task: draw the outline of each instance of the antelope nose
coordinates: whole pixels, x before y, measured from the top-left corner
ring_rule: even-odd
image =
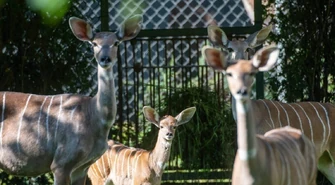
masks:
[[[106,56],[104,57],[102,57],[100,61],[103,63],[107,63],[111,62],[111,61],[110,57]]]
[[[244,96],[246,96],[248,92],[247,93],[247,88],[244,87],[244,88],[239,89],[239,91],[237,91],[237,94]]]
[[[168,132],[166,135],[169,137],[172,137],[173,136],[172,132]]]

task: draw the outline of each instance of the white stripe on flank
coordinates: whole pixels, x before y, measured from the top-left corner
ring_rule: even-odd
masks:
[[[101,178],[102,176],[103,178],[103,172],[102,174],[101,166],[97,164],[97,168],[99,172]],[[102,158],[99,160],[102,161],[103,164],[103,158]]]
[[[121,147],[117,150],[115,159],[114,160],[114,164],[113,162],[114,168],[113,166],[114,172],[111,174],[114,174],[115,177],[118,176],[117,171],[117,166],[116,166],[118,162],[117,162],[119,157],[120,151],[121,150],[125,147],[118,145],[114,145],[113,147],[114,149],[114,146],[119,146]]]
[[[107,155],[110,153],[107,152],[106,154],[108,162],[108,166],[110,170],[109,169],[109,173],[111,173],[111,161],[109,156]]]
[[[122,158],[121,156],[122,161],[121,166],[121,172],[120,177],[125,177],[126,174],[124,174],[124,163],[126,156],[126,152],[130,149],[127,148],[123,150],[123,154],[124,153]]]
[[[326,136],[325,132],[326,130],[325,124],[324,123],[322,119],[319,114],[319,113],[315,107],[311,102],[308,102],[314,109],[317,114],[318,118],[319,118],[321,123],[322,123],[323,129],[323,139],[321,147],[322,150],[324,147]]]
[[[300,126],[300,130],[301,128],[302,133],[304,133],[304,131],[302,123],[301,118],[296,110],[291,104],[286,104],[288,105],[293,109],[297,116],[299,120]]]
[[[280,112],[274,101],[271,101],[271,102],[277,110],[278,117],[278,121],[280,125],[281,128],[282,126],[282,125],[280,117]]]
[[[46,100],[48,97],[49,96],[45,96],[45,97],[40,108],[39,116],[38,121],[38,132],[37,143],[39,143],[40,133],[40,125],[42,113],[44,104],[45,104]]]
[[[284,161],[285,161],[284,157],[287,157],[281,154],[283,153],[280,153],[284,150],[280,150],[276,151],[277,156],[276,154],[275,156],[270,145],[268,142],[265,142],[265,143],[269,149],[270,153],[269,157],[265,160],[272,161],[276,161],[278,157],[279,155],[279,161],[272,164],[270,164],[270,169],[275,168],[273,169],[280,170],[281,168],[281,173],[278,172],[280,171],[277,171],[271,172],[275,174],[277,173],[281,174],[281,179],[278,184],[284,185],[285,183],[286,175],[286,170]],[[279,146],[282,144],[277,142],[275,148],[282,149]],[[281,166],[277,166],[278,163]],[[274,160],[275,158],[276,160]]]
[[[290,185],[291,183],[291,170],[290,165],[291,163],[289,159],[287,158],[292,156],[288,156],[284,155],[283,157],[285,161],[285,162],[280,164],[282,164],[282,167],[286,167],[285,171],[287,172],[287,175],[286,175],[288,183],[287,185]],[[287,148],[282,152],[284,152],[286,154],[290,152],[291,151],[287,149],[289,147],[287,147],[286,143],[289,140],[285,140],[283,141],[282,139],[281,143],[285,145],[282,146],[286,146],[285,148]],[[279,153],[279,155],[283,155],[283,153]],[[290,142],[292,142],[291,138],[289,141]]]
[[[131,151],[128,157],[127,163],[129,164],[127,164],[128,166],[127,170],[128,178],[132,178],[132,174],[130,166],[133,166],[130,164],[131,156],[133,155],[131,155],[135,150],[135,156],[136,154],[136,150],[132,148],[128,149]]]
[[[137,155],[138,154],[135,158],[135,165],[133,173],[136,174],[138,163],[138,161],[143,152],[144,151],[139,150],[141,151],[137,151]],[[135,182],[134,181],[134,177],[133,180],[133,185]],[[142,174],[144,172],[143,170]]]
[[[17,148],[19,153],[20,151],[20,146],[19,141],[20,143],[19,139],[20,141],[20,133],[22,125],[23,117],[24,117],[24,113],[25,113],[28,106],[28,104],[32,95],[33,94],[30,94],[27,99],[26,103],[21,115],[18,129],[17,140]]]
[[[279,155],[281,160],[278,164],[279,164],[283,171],[287,173],[282,173],[282,184],[289,185],[291,182],[291,163],[296,162],[294,161],[291,162],[290,159],[294,159],[293,156],[289,155],[286,155],[290,153],[289,146],[291,146],[286,144],[294,142],[291,138],[287,137],[283,137],[279,135],[275,135],[277,136],[276,138],[278,142],[277,142],[275,146],[278,152],[277,155]]]
[[[74,114],[78,106],[77,104],[71,111],[70,115],[70,119],[72,122]],[[78,133],[80,124],[79,121],[76,126],[76,133]]]
[[[313,127],[311,123],[311,121],[309,117],[302,106],[300,104],[296,103],[293,103],[298,106],[299,106],[304,113],[309,122],[311,134],[311,138],[310,138],[313,144],[314,144],[313,128]]]
[[[106,171],[106,168],[105,163],[103,158],[105,157],[109,158],[105,155],[104,155],[101,157],[102,161],[101,159],[102,163],[102,166],[104,174],[103,173],[104,177],[108,177],[108,175]]]
[[[262,101],[265,106],[267,109],[267,111],[269,115],[269,117],[272,123],[272,128],[276,128],[275,127],[271,114],[271,113],[269,108],[264,100],[259,100]]]
[[[134,157],[135,157],[133,168],[134,166],[134,168],[133,172],[136,173],[137,166],[137,162],[138,158],[142,153],[142,151],[141,150],[137,151],[137,152]]]
[[[271,160],[275,159],[275,158],[272,147],[267,140],[268,140],[267,138],[262,142],[259,143],[264,143],[264,145],[262,146],[261,147],[265,148],[263,147],[265,144],[265,146],[269,149],[264,151],[269,151],[264,154],[266,154],[265,158],[267,161],[271,161]],[[274,164],[277,164],[275,163],[268,163],[270,167],[270,170]],[[275,166],[275,169],[277,169],[277,166]],[[269,136],[264,136],[267,137]],[[282,174],[284,174],[283,172]]]
[[[96,177],[100,179],[101,176],[98,174],[97,168],[99,168],[99,167],[98,163],[94,163],[96,164],[91,168],[93,169],[93,173]],[[97,162],[98,162],[98,161],[97,160]]]
[[[56,142],[58,128],[59,124],[59,119],[61,118],[62,106],[62,101],[63,99],[61,95],[60,98],[60,104],[58,113],[56,125],[54,137],[54,138]]]
[[[70,120],[73,120],[73,116],[76,109],[78,105],[74,107],[71,112],[70,116]]]
[[[296,176],[298,176],[298,182],[305,182],[302,184],[306,184],[306,181],[303,181],[307,178],[303,178],[303,174],[301,172],[302,170],[306,170],[301,168],[300,169],[302,162],[302,161],[300,157],[300,154],[299,156],[295,155],[292,155],[293,159],[293,163],[296,163],[292,166],[296,168],[295,172],[297,172]],[[292,143],[296,143],[296,141],[291,138],[290,137],[290,142]],[[294,145],[299,148],[296,149],[300,152],[301,152],[299,146],[296,145],[296,144]],[[286,151],[290,152],[292,151],[288,149]],[[301,153],[302,155],[303,157],[303,153]],[[306,159],[304,158],[304,160],[308,160]]]
[[[280,158],[280,163],[278,164],[282,164],[281,169],[281,175],[282,173],[281,178],[282,176],[281,180],[281,184],[284,185],[285,185],[285,181],[286,175],[283,174],[285,174],[287,170],[286,170],[285,166],[283,168],[283,164],[284,165],[288,165],[284,163],[285,159],[283,159],[287,156],[281,154],[280,151],[278,154]],[[276,165],[275,168],[278,168]]]
[[[98,168],[98,165],[96,164],[93,166],[91,166],[93,173],[95,177],[95,178],[100,179],[100,177],[98,173],[97,172],[96,168]]]
[[[328,143],[330,136],[331,131],[329,117],[328,113],[324,106],[320,103],[318,101],[318,104],[322,107],[325,112],[326,120],[327,118],[328,130],[328,135],[326,143]]]
[[[287,121],[287,125],[290,126],[290,120],[288,114],[286,110],[282,104],[283,103],[278,102],[278,103],[281,107],[285,113]]]
[[[302,176],[304,175],[300,172],[304,169],[299,168],[299,163],[302,163],[301,159],[297,157],[295,156],[297,155],[293,155],[295,158],[296,159],[292,161],[296,164],[293,165],[293,168],[297,168],[295,170],[297,173],[298,178],[298,182],[304,182],[305,178],[304,180]]]
[[[46,132],[47,136],[47,144],[49,144],[49,138],[50,140],[49,135],[49,122],[50,110],[54,96],[52,96],[49,104],[47,112],[46,125],[46,130],[47,134]]]
[[[265,123],[269,126],[270,130],[272,127],[270,123],[269,123],[267,119],[265,119]]]
[[[4,92],[2,100],[2,115],[1,124],[0,137],[1,153],[1,159],[3,155],[3,147],[2,138],[3,132],[4,122],[5,110],[5,106],[6,92]]]

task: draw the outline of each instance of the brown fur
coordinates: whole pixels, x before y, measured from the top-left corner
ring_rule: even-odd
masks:
[[[335,107],[334,105],[329,103],[309,102],[285,103],[277,101],[263,100],[251,100],[251,104],[257,116],[255,116],[256,131],[258,134],[262,134],[274,128],[279,128],[283,126],[290,126],[301,129],[302,132],[312,141],[316,148],[318,163],[318,169],[335,185],[335,143],[331,140],[335,134]],[[208,35],[211,42],[216,46],[224,48],[224,50],[231,49],[234,51],[230,53],[230,59],[249,59],[253,53],[245,51],[251,51],[256,46],[264,42],[272,28],[271,26],[252,34],[243,41],[237,40],[230,41],[225,37],[225,33],[220,28],[216,27],[208,28],[209,30]],[[216,57],[208,55],[207,60],[212,60],[210,57],[218,59],[221,53],[213,52],[216,53]],[[234,115],[236,114],[233,101],[232,106]],[[217,63],[211,63],[214,65],[221,64]],[[216,69],[220,67],[211,66]],[[221,43],[227,43],[226,45]]]
[[[102,157],[98,160],[89,168],[88,175],[92,185],[112,185],[110,184],[119,185],[158,185],[161,183],[161,179],[166,163],[168,162],[172,143],[175,133],[175,128],[181,124],[188,122],[192,117],[195,111],[195,108],[190,108],[185,110],[175,117],[169,116],[164,116],[160,122],[154,120],[155,116],[150,116],[148,120],[152,122],[160,128],[159,131],[155,147],[151,152],[143,149],[129,147],[111,140],[108,143],[109,148]],[[151,108],[149,112],[153,114],[155,111]]]
[[[223,54],[217,54],[221,51],[205,45],[202,51],[208,62],[213,68],[223,71],[227,74],[227,78],[229,89],[235,99],[236,116],[238,139],[238,151],[235,159],[233,173],[232,184],[235,185],[285,185],[289,184],[300,185],[316,185],[316,164],[317,155],[313,143],[298,130],[291,127],[280,128],[269,131],[264,136],[256,135],[256,120],[263,116],[265,112],[254,112],[257,110],[250,99],[251,89],[253,82],[255,73],[259,71],[266,71],[272,68],[276,63],[279,52],[276,47],[269,47],[259,50],[250,61],[242,60],[233,60],[228,58]],[[263,125],[266,121],[262,120]]]

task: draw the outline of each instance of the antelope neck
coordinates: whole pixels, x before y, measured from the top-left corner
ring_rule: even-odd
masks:
[[[112,125],[115,119],[116,113],[116,102],[115,91],[114,76],[113,69],[112,65],[111,67],[107,69],[101,68],[103,67],[98,66],[98,91],[96,95],[95,94],[97,115],[99,116],[100,121],[108,126]]]
[[[156,174],[161,175],[164,169],[165,164],[169,159],[170,152],[172,140],[170,141],[168,141],[163,138],[159,136],[157,141],[155,147],[150,154],[149,158],[150,156],[151,167],[155,170]]]
[[[252,100],[249,99],[245,100],[235,100],[236,104],[235,103],[236,108],[237,124],[238,146],[238,154],[241,160],[247,160],[255,156],[257,151],[256,136],[255,127],[254,122],[253,111],[251,107],[251,101]]]

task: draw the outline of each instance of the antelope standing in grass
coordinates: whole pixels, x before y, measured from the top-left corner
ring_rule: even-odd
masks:
[[[108,142],[109,148],[102,157],[98,160],[89,168],[88,175],[93,185],[112,185],[110,184],[119,185],[158,185],[161,183],[161,179],[165,165],[168,162],[172,143],[175,133],[175,129],[182,124],[187,123],[193,116],[196,110],[196,107],[187,108],[175,117],[169,115],[165,116],[160,119],[156,111],[152,107],[144,106],[143,111],[145,118],[159,128],[158,136],[155,147],[152,151],[129,147],[111,140]]]
[[[113,66],[116,62],[117,58],[117,47],[120,42],[134,38],[140,32],[142,17],[136,15],[126,21],[118,32],[102,32],[94,34],[90,25],[83,20],[73,17],[69,19],[70,27],[73,33],[79,40],[89,42],[93,46],[95,59],[98,64],[98,93],[93,97],[71,94],[49,95],[47,96],[43,95],[27,94],[16,92],[0,92],[0,168],[6,172],[13,175],[28,176],[35,176],[52,171],[54,178],[54,185],[66,185],[73,184],[84,185],[88,168],[93,163],[104,153],[107,148],[107,137],[116,115],[116,105]]]
[[[226,53],[211,47],[205,46],[202,51],[207,60],[208,64],[215,69],[225,72],[231,94],[235,97],[236,105],[237,131],[238,148],[234,164],[232,180],[233,185],[292,185],[316,185],[317,164],[316,153],[313,143],[299,130],[289,126],[268,131],[264,136],[256,134],[255,118],[261,115],[255,111],[250,99],[251,89],[255,74],[259,71],[268,71],[275,65],[280,51],[275,47],[267,47],[260,50],[253,56],[252,60],[234,60],[229,58]]]
[[[335,184],[335,144],[333,140],[335,137],[335,105],[328,103],[310,102],[288,103],[283,103],[278,101],[262,100],[251,100],[251,106],[255,114],[254,119],[257,134],[263,134],[271,129],[289,126],[300,129],[314,144],[316,149],[318,162],[318,168],[327,178],[332,184]],[[213,45],[223,50],[222,52],[229,51],[229,59],[249,59],[254,52],[254,48],[258,46],[264,42],[272,29],[271,25],[259,31],[252,34],[244,40],[236,40],[230,41],[222,30],[215,26],[210,26],[208,29],[209,40],[213,43]],[[236,119],[236,103],[234,98],[232,98],[232,108],[235,121]]]

